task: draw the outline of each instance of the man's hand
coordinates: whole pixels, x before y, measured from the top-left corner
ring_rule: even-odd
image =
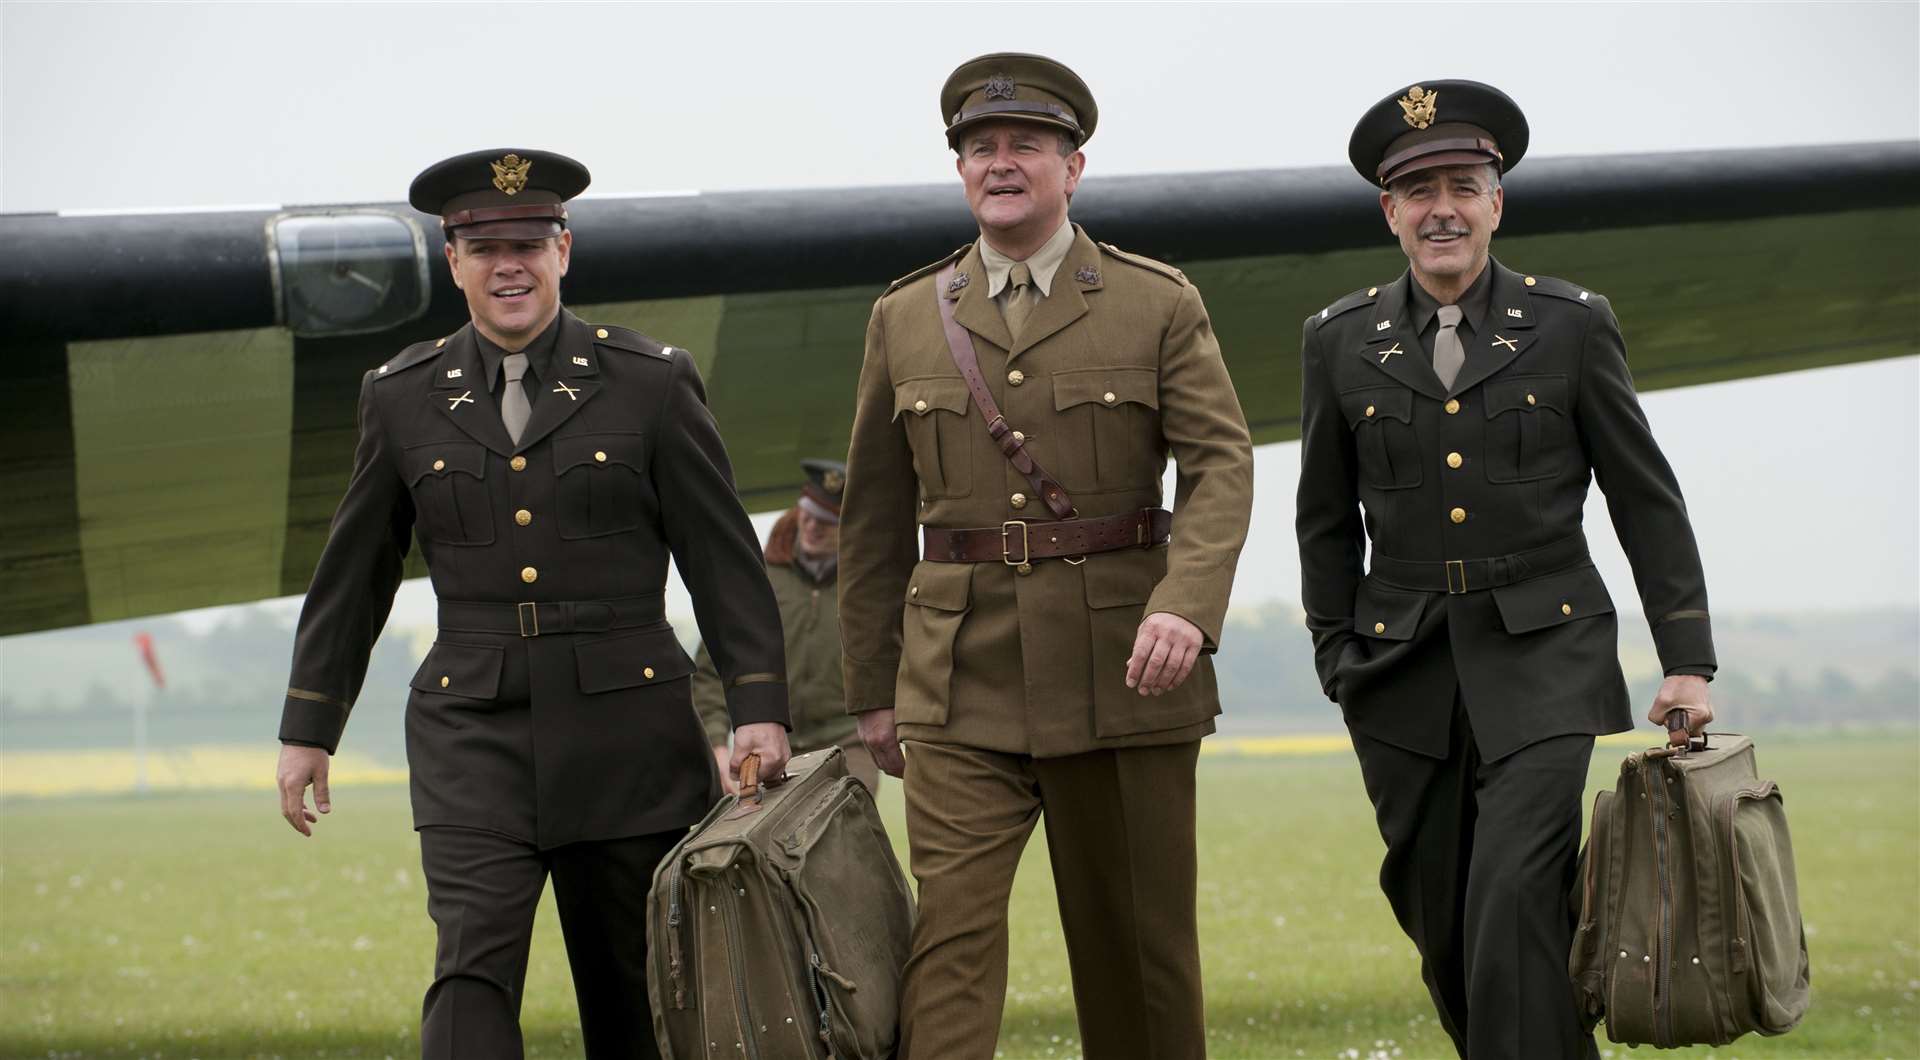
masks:
[[[331,808],[328,780],[329,754],[324,748],[283,744],[278,758],[277,777],[283,818],[296,830],[305,836],[312,836],[311,825],[319,819],[305,804],[305,791],[310,784],[313,788],[315,806],[320,814],[329,813]]]
[[[791,754],[786,728],[777,722],[743,724],[735,729],[731,758],[722,766],[723,780],[731,779],[730,791],[736,791],[741,763],[750,755],[760,755],[759,776],[763,784],[776,783],[782,777]]]
[[[895,712],[891,707],[857,714],[858,732],[860,737],[882,771],[897,778],[903,778],[905,765],[900,749],[895,720]]]
[[[1157,612],[1147,616],[1140,626],[1132,654],[1127,664],[1126,681],[1128,688],[1137,688],[1141,695],[1159,695],[1178,687],[1190,674],[1204,645],[1204,636],[1198,628],[1187,620],[1171,613]]]
[[[1647,717],[1653,724],[1664,727],[1668,714],[1674,710],[1684,710],[1687,721],[1688,732],[1699,735],[1714,718],[1706,678],[1694,675],[1677,674],[1666,678],[1657,693]]]
[[[715,757],[723,791],[729,795],[737,793],[738,787],[734,777],[730,776],[731,762],[731,753],[729,747],[723,743],[712,748]]]

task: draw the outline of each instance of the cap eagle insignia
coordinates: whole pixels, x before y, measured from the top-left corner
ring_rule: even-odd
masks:
[[[822,474],[822,486],[829,494],[838,495],[842,492],[844,484],[844,477],[842,473],[836,470],[829,469]]]
[[[1409,90],[1408,94],[1397,101],[1404,111],[1403,117],[1407,124],[1416,129],[1427,129],[1436,118],[1437,92],[1429,92],[1419,85],[1415,85]]]
[[[990,77],[986,83],[985,90],[986,100],[1016,100],[1016,86],[1014,81],[1010,76],[1003,74],[997,74]]]
[[[498,161],[490,163],[494,174],[493,185],[504,194],[512,196],[524,189],[532,163],[531,159],[522,160],[516,153],[510,153]]]

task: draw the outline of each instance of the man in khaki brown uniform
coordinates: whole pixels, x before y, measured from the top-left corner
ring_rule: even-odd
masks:
[[[1066,218],[1098,113],[1088,87],[1066,67],[1039,56],[998,54],[963,63],[941,90],[942,117],[982,240],[893,284],[873,309],[858,393],[841,527],[842,623],[848,705],[882,768],[904,778],[912,868],[920,884],[920,911],[903,985],[902,1060],[992,1058],[1006,988],[1008,894],[1023,845],[1043,811],[1087,1058],[1201,1058],[1206,1039],[1195,918],[1194,761],[1219,709],[1212,662],[1251,508],[1250,436],[1199,294],[1177,269],[1094,242]],[[1168,453],[1180,471],[1173,513],[1159,509]]]

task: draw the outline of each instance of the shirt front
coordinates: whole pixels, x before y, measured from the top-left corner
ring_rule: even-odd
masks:
[[[522,385],[526,390],[530,407],[537,403],[541,393],[539,387],[540,380],[554,378],[552,360],[559,336],[561,314],[557,311],[554,318],[544,330],[519,352],[528,355],[528,368],[522,379]],[[476,327],[474,334],[496,409],[500,406],[503,379],[502,362],[509,352],[496,344]]]
[[[1494,266],[1489,258],[1480,274],[1455,304],[1462,308],[1463,320],[1456,330],[1464,348],[1471,349],[1473,337],[1481,333],[1490,304]],[[1414,326],[1430,362],[1432,358],[1434,342],[1438,332],[1437,315],[1440,304],[1419,282],[1415,275],[1409,284]]]
[[[1053,279],[1072,246],[1074,235],[1071,223],[1063,219],[1062,226],[1025,262],[1032,275],[1036,301],[1049,295]],[[989,295],[1004,312],[1010,288],[1009,278],[1013,266],[1021,263],[996,250],[983,234],[980,243],[982,263],[987,273]]]

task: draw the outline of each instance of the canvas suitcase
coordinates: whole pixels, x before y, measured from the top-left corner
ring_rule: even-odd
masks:
[[[1688,744],[1636,753],[1625,759],[1616,788],[1596,795],[1591,829],[1571,901],[1579,917],[1569,965],[1576,997],[1589,1029],[1604,1017],[1611,1041],[1632,1046],[1723,1045],[1746,1033],[1781,1034],[1797,1025],[1809,1006],[1809,967],[1782,793],[1774,782],[1758,779],[1752,741],[1745,736],[1715,733]]]
[[[785,782],[770,788],[756,784],[757,757],[743,765],[741,794],[724,799],[658,866],[649,896],[649,992],[661,1054],[667,1060],[885,1060],[893,1055],[897,1035],[899,987],[914,916],[913,900],[868,790],[847,772],[841,749],[830,748],[792,758]]]

